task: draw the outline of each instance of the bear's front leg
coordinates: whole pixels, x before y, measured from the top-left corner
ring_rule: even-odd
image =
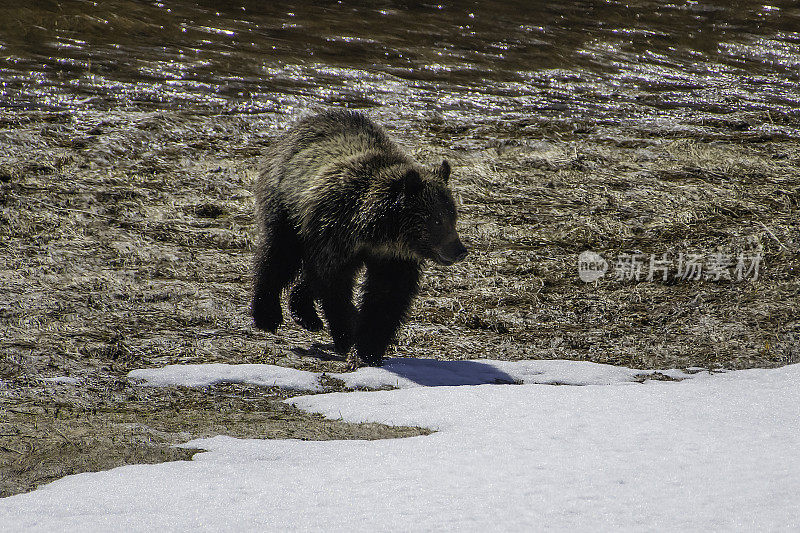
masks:
[[[420,266],[417,262],[404,260],[376,260],[367,261],[367,268],[361,303],[358,315],[358,322],[356,334],[356,354],[366,364],[372,366],[380,366],[385,352],[389,344],[394,340],[399,327],[405,319],[413,299],[418,291],[420,275]]]
[[[319,317],[315,308],[315,293],[314,289],[305,273],[301,273],[300,277],[290,292],[289,303],[289,309],[295,321],[303,328],[310,331],[318,331],[322,329],[323,324]]]
[[[255,327],[262,330],[274,332],[283,320],[280,302],[280,297],[283,290],[296,276],[300,266],[301,252],[297,236],[292,226],[279,209],[274,209],[263,231],[262,241],[256,253],[253,296],[251,311]]]

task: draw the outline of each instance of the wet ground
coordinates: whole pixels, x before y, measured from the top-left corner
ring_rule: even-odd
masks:
[[[416,429],[332,424],[279,404],[288,392],[230,385],[200,389],[142,389],[124,378],[130,369],[185,362],[265,362],[324,371],[342,371],[347,364],[330,352],[327,333],[310,334],[289,323],[274,336],[253,330],[247,315],[253,243],[252,185],[264,148],[301,113],[332,106],[361,109],[380,122],[422,162],[452,161],[460,212],[460,230],[472,253],[466,262],[450,268],[430,266],[410,320],[391,355],[432,358],[568,358],[647,368],[685,367],[738,368],[800,363],[800,256],[800,141],[800,10],[793,3],[721,2],[584,2],[447,4],[311,3],[71,1],[37,3],[35,8],[0,6],[0,478],[0,495],[13,494],[66,474],[130,463],[186,458],[192,453],[168,447],[193,437],[221,433],[250,437],[373,438],[414,434]],[[578,253],[595,250],[612,263],[636,255],[647,268],[650,258],[669,254],[668,279],[615,279],[623,263],[596,282],[585,283],[578,276]],[[679,277],[679,256],[703,255],[705,269],[715,252],[731,260],[726,276]],[[737,276],[737,259],[760,257],[759,271]]]

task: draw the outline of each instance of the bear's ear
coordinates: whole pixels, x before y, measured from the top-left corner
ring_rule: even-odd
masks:
[[[435,169],[434,173],[438,179],[442,181],[445,184],[447,184],[450,176],[451,168],[449,163],[447,160],[443,160],[440,166]]]
[[[417,194],[422,187],[422,179],[417,171],[413,169],[408,169],[398,178],[393,180],[390,186],[390,194],[398,201],[402,202],[404,198],[412,197]]]
[[[401,179],[403,192],[407,196],[413,196],[423,187],[422,179],[419,174],[415,169],[408,169]]]

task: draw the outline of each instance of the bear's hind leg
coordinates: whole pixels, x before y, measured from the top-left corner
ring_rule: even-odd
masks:
[[[345,268],[334,276],[323,279],[317,277],[313,285],[321,300],[322,307],[336,351],[340,354],[346,355],[352,346],[356,319],[356,309],[353,303],[353,292],[355,281],[355,272],[353,268]]]
[[[398,329],[406,317],[412,301],[418,292],[420,273],[419,263],[403,260],[371,260],[367,262],[366,279],[363,289],[356,333],[356,354],[366,364],[372,366],[381,366],[383,356],[388,346],[395,338]]]
[[[314,289],[306,274],[302,272],[300,277],[291,291],[289,299],[289,309],[295,321],[303,328],[310,331],[318,331],[322,329],[323,324],[316,311],[315,304]]]
[[[262,330],[274,332],[283,321],[280,299],[282,291],[296,276],[299,269],[302,255],[300,242],[295,231],[287,217],[281,213],[277,213],[266,225],[260,246],[256,254],[254,288],[251,312],[254,320],[255,327]]]

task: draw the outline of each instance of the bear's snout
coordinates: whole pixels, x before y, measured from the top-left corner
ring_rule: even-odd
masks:
[[[455,243],[456,245],[455,262],[459,262],[465,259],[468,254],[468,250],[458,238]]]
[[[439,250],[437,254],[437,262],[446,266],[462,261],[467,256],[468,252],[467,248],[463,244],[457,236],[455,239],[448,243]]]

